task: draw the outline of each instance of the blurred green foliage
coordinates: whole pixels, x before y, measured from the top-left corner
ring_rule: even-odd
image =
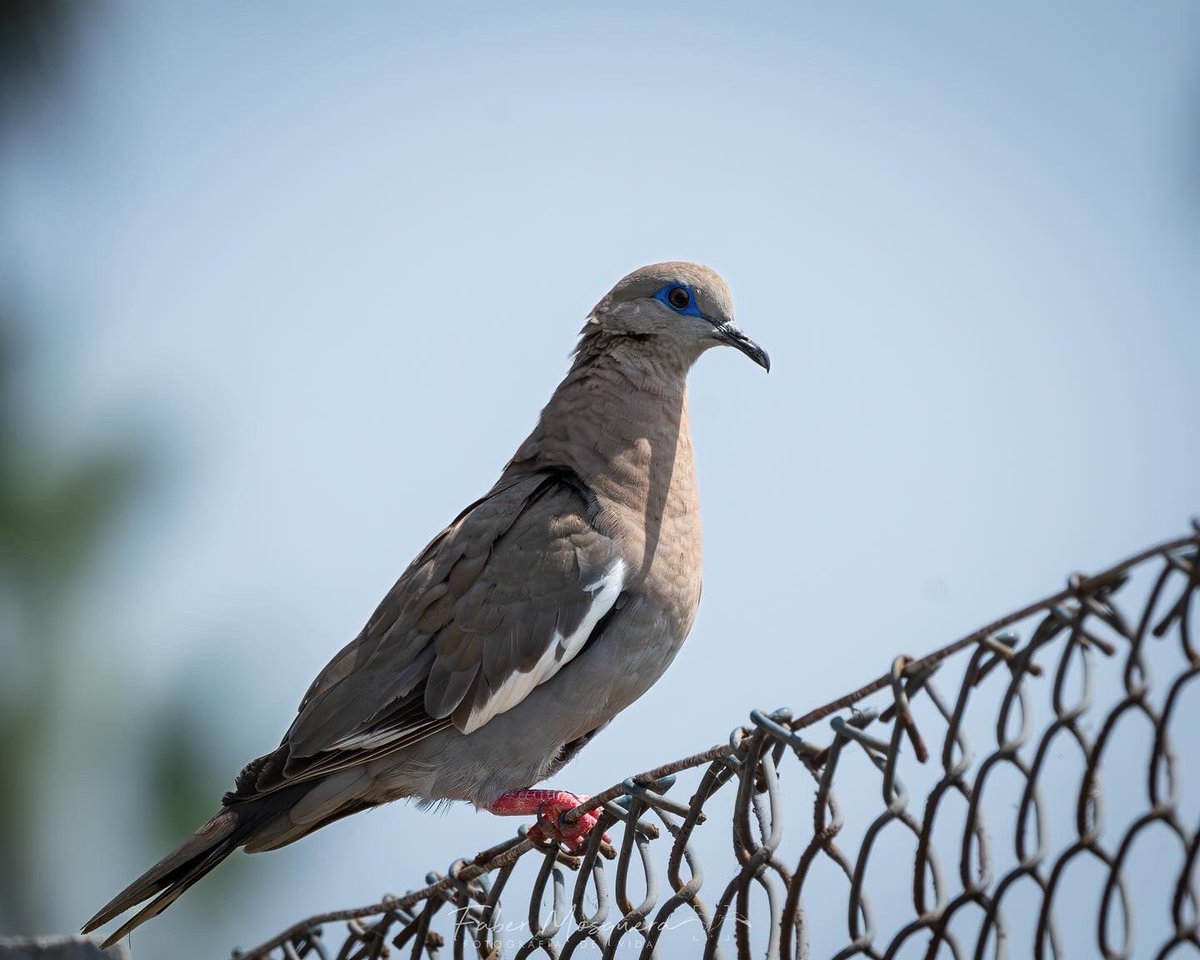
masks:
[[[64,454],[40,435],[40,419],[20,395],[24,348],[15,322],[0,310],[0,638],[0,931],[11,933],[69,932],[81,918],[63,915],[55,898],[45,896],[54,875],[69,867],[49,851],[56,824],[42,814],[50,791],[65,792],[81,818],[128,833],[128,863],[113,863],[108,887],[95,893],[99,903],[212,814],[218,798],[212,784],[231,777],[231,770],[216,771],[200,700],[205,685],[182,684],[158,698],[124,679],[121,637],[98,633],[91,618],[79,618],[109,549],[149,480],[151,460],[146,444],[110,438]],[[201,897],[231,898],[239,870],[223,871],[224,883],[208,886]],[[90,776],[115,776],[114,769],[126,774],[118,790],[96,796]],[[106,686],[84,672],[98,661],[112,664],[114,681]]]
[[[0,793],[0,911],[15,928],[36,929],[39,919],[32,880],[38,872],[37,830],[31,829],[31,813],[36,807],[50,740],[76,712],[65,701],[73,648],[80,640],[68,636],[61,615],[136,486],[143,465],[137,452],[114,447],[77,455],[66,462],[52,462],[14,415],[21,407],[15,394],[16,340],[11,321],[0,316],[0,495],[0,606],[6,639],[0,654],[0,667],[5,680],[0,686],[0,759],[4,772],[4,786]]]
[[[148,446],[132,434],[87,441],[84,449],[64,450],[45,433],[45,419],[22,392],[33,329],[0,303],[0,933],[70,932],[83,918],[64,915],[58,899],[46,895],[53,876],[73,867],[51,852],[56,824],[43,814],[49,792],[64,792],[83,821],[119,829],[137,824],[128,841],[128,862],[112,864],[111,888],[95,892],[97,905],[209,816],[216,803],[212,757],[204,751],[204,725],[189,688],[157,701],[117,681],[121,689],[96,689],[95,678],[80,675],[81,665],[109,660],[120,678],[121,637],[99,635],[78,615],[108,551],[147,484],[152,457]],[[5,0],[0,5],[0,135],[29,118],[52,93],[70,54],[71,19],[80,9],[59,0]],[[88,776],[116,769],[133,779],[98,797]],[[70,759],[94,753],[101,744],[105,753],[83,770]],[[229,882],[210,888],[209,896],[231,897]],[[130,749],[137,753],[130,764],[113,763]],[[80,698],[81,689],[100,694]]]

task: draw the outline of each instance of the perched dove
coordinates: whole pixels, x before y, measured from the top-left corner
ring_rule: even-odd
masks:
[[[335,656],[310,687],[278,749],[247,764],[215,817],[87,921],[86,933],[151,897],[155,898],[107,940],[110,944],[165,908],[240,845],[250,852],[275,849],[350,814],[400,798],[466,801],[500,814],[538,814],[543,834],[576,850],[598,817],[593,813],[568,826],[558,818],[581,799],[566,792],[529,789],[557,771],[617,714],[647,691],[671,663],[693,624],[701,592],[701,530],[686,399],[686,374],[703,351],[730,344],[769,370],[767,353],[735,327],[729,291],[718,274],[694,263],[672,262],[643,267],[622,279],[593,309],[582,332],[570,370],[494,486],[439,533],[404,572],[357,637]]]

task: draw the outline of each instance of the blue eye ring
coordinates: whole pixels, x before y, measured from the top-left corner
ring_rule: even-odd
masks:
[[[696,304],[696,300],[693,290],[688,285],[676,282],[666,285],[654,297],[678,313],[690,316],[702,316]]]

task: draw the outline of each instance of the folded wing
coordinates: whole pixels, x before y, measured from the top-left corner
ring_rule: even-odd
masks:
[[[467,734],[516,705],[578,655],[617,602],[626,582],[626,569],[612,540],[596,527],[588,492],[572,475],[555,471],[524,475],[504,483],[472,505],[434,539],[397,582],[357,638],[340,651],[312,684],[279,750],[248,765],[229,800],[260,795],[397,751],[452,725]]]

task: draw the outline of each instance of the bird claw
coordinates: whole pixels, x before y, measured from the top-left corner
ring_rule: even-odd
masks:
[[[536,841],[547,841],[559,844],[572,854],[581,853],[587,845],[588,838],[602,816],[600,808],[582,813],[574,822],[564,822],[563,815],[587,800],[587,796],[578,796],[565,791],[561,791],[540,805],[537,815],[537,822],[528,832],[528,837]],[[602,838],[606,843],[611,843],[610,835],[604,834]]]

